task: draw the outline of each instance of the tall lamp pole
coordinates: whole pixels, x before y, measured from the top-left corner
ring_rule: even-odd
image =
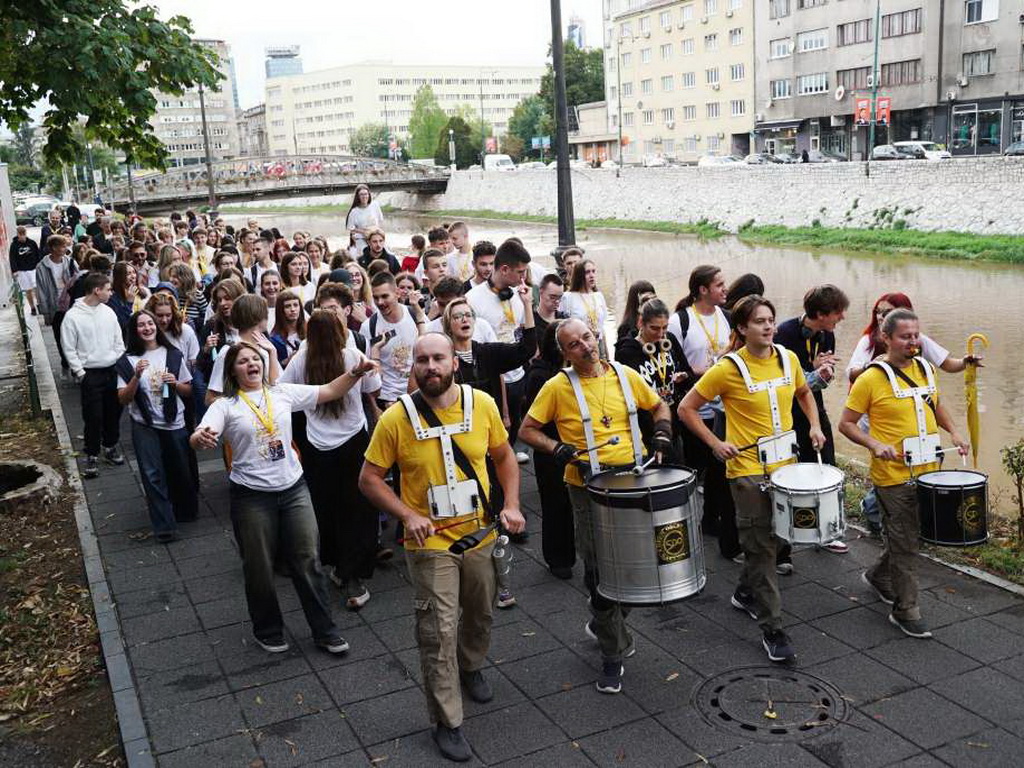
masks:
[[[211,217],[216,215],[217,202],[213,176],[208,127],[205,107],[204,90],[203,86],[200,82],[199,89],[199,96],[203,134],[203,141],[207,179],[208,201]]]
[[[881,0],[876,0],[876,10],[874,24],[874,55],[872,69],[872,82],[871,115],[869,131],[868,158],[870,161],[875,144],[875,132],[878,115],[877,106],[877,98],[880,75],[879,68],[880,5]]]
[[[552,53],[555,88],[556,159],[558,231],[559,243],[555,252],[556,258],[560,264],[560,255],[566,248],[575,245],[575,227],[570,170],[568,158],[568,116],[565,77],[563,62],[563,45],[560,0],[551,0]]]

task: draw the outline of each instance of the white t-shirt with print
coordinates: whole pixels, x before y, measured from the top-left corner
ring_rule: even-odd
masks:
[[[165,334],[169,342],[181,351],[184,357],[186,364],[197,359],[200,353],[201,349],[197,336],[191,325],[183,322],[181,335],[176,337],[169,333]]]
[[[465,297],[476,314],[478,321],[482,318],[491,325],[497,336],[497,340],[504,343],[516,343],[518,330],[522,328],[525,321],[525,310],[521,299],[516,291],[508,302],[501,301],[496,293],[492,291],[489,283],[485,282],[476,286],[467,293]],[[525,375],[524,369],[520,367],[502,375],[506,384],[517,382]],[[512,318],[511,322],[507,313],[510,308]]]
[[[692,305],[686,309],[688,316],[688,329],[683,337],[678,312],[673,312],[670,316],[667,330],[680,344],[687,360],[694,370],[706,370],[716,363],[718,359],[729,350],[731,326],[728,319],[721,307],[715,307],[713,315],[705,316],[699,313]],[[699,414],[702,419],[714,418],[715,411],[723,412],[720,397],[701,407]],[[711,340],[714,340],[717,352],[712,347]]]
[[[138,386],[149,398],[151,405],[150,415],[152,419],[150,427],[165,430],[184,429],[184,405],[181,399],[177,397],[177,413],[174,422],[166,423],[163,412],[163,376],[167,369],[167,349],[159,345],[155,350],[146,351],[142,356],[127,355],[127,358],[134,369],[140,359],[148,360],[149,365],[140,376]],[[178,371],[171,371],[181,383],[187,383],[193,380],[187,366],[187,361],[184,355]],[[129,414],[134,421],[143,424],[147,423],[134,398],[129,405]],[[117,384],[118,388],[126,387],[128,383],[119,374]]]
[[[577,292],[564,292],[558,309],[570,318],[578,319],[584,322],[599,340],[604,337],[604,327],[607,321],[609,314],[608,306],[603,295],[599,290],[585,294]]]
[[[413,348],[418,338],[418,330],[410,312],[405,306],[397,305],[402,315],[397,323],[391,323],[379,312],[364,321],[359,332],[368,342],[368,351],[372,346],[371,323],[376,316],[375,335],[379,337],[392,330],[397,333],[380,349],[381,381],[380,398],[386,401],[395,401],[402,394],[407,392],[408,380],[411,373]]]

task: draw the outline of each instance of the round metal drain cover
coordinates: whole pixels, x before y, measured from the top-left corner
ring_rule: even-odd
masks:
[[[710,724],[745,738],[766,741],[802,741],[829,729],[847,717],[847,706],[839,691],[832,685],[811,675],[795,670],[771,667],[755,667],[732,670],[709,679],[698,688],[695,695],[695,707]]]

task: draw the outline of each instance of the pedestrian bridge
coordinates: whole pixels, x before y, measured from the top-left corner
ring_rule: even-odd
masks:
[[[431,194],[445,192],[450,171],[446,168],[412,164],[383,159],[340,155],[295,155],[218,161],[211,164],[217,203],[343,193],[352,191],[359,184],[367,184],[373,192],[399,190]],[[209,199],[206,164],[173,168],[163,173],[134,174],[130,189],[127,181],[121,181],[112,188],[112,204],[116,210],[127,211],[133,198],[138,212],[158,212],[174,208],[205,205]]]

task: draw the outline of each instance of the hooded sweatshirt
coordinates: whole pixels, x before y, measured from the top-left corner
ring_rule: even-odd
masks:
[[[72,372],[76,377],[81,375],[85,370],[112,367],[125,350],[121,327],[113,310],[105,304],[90,306],[82,299],[78,299],[65,315],[61,328],[61,342]]]

